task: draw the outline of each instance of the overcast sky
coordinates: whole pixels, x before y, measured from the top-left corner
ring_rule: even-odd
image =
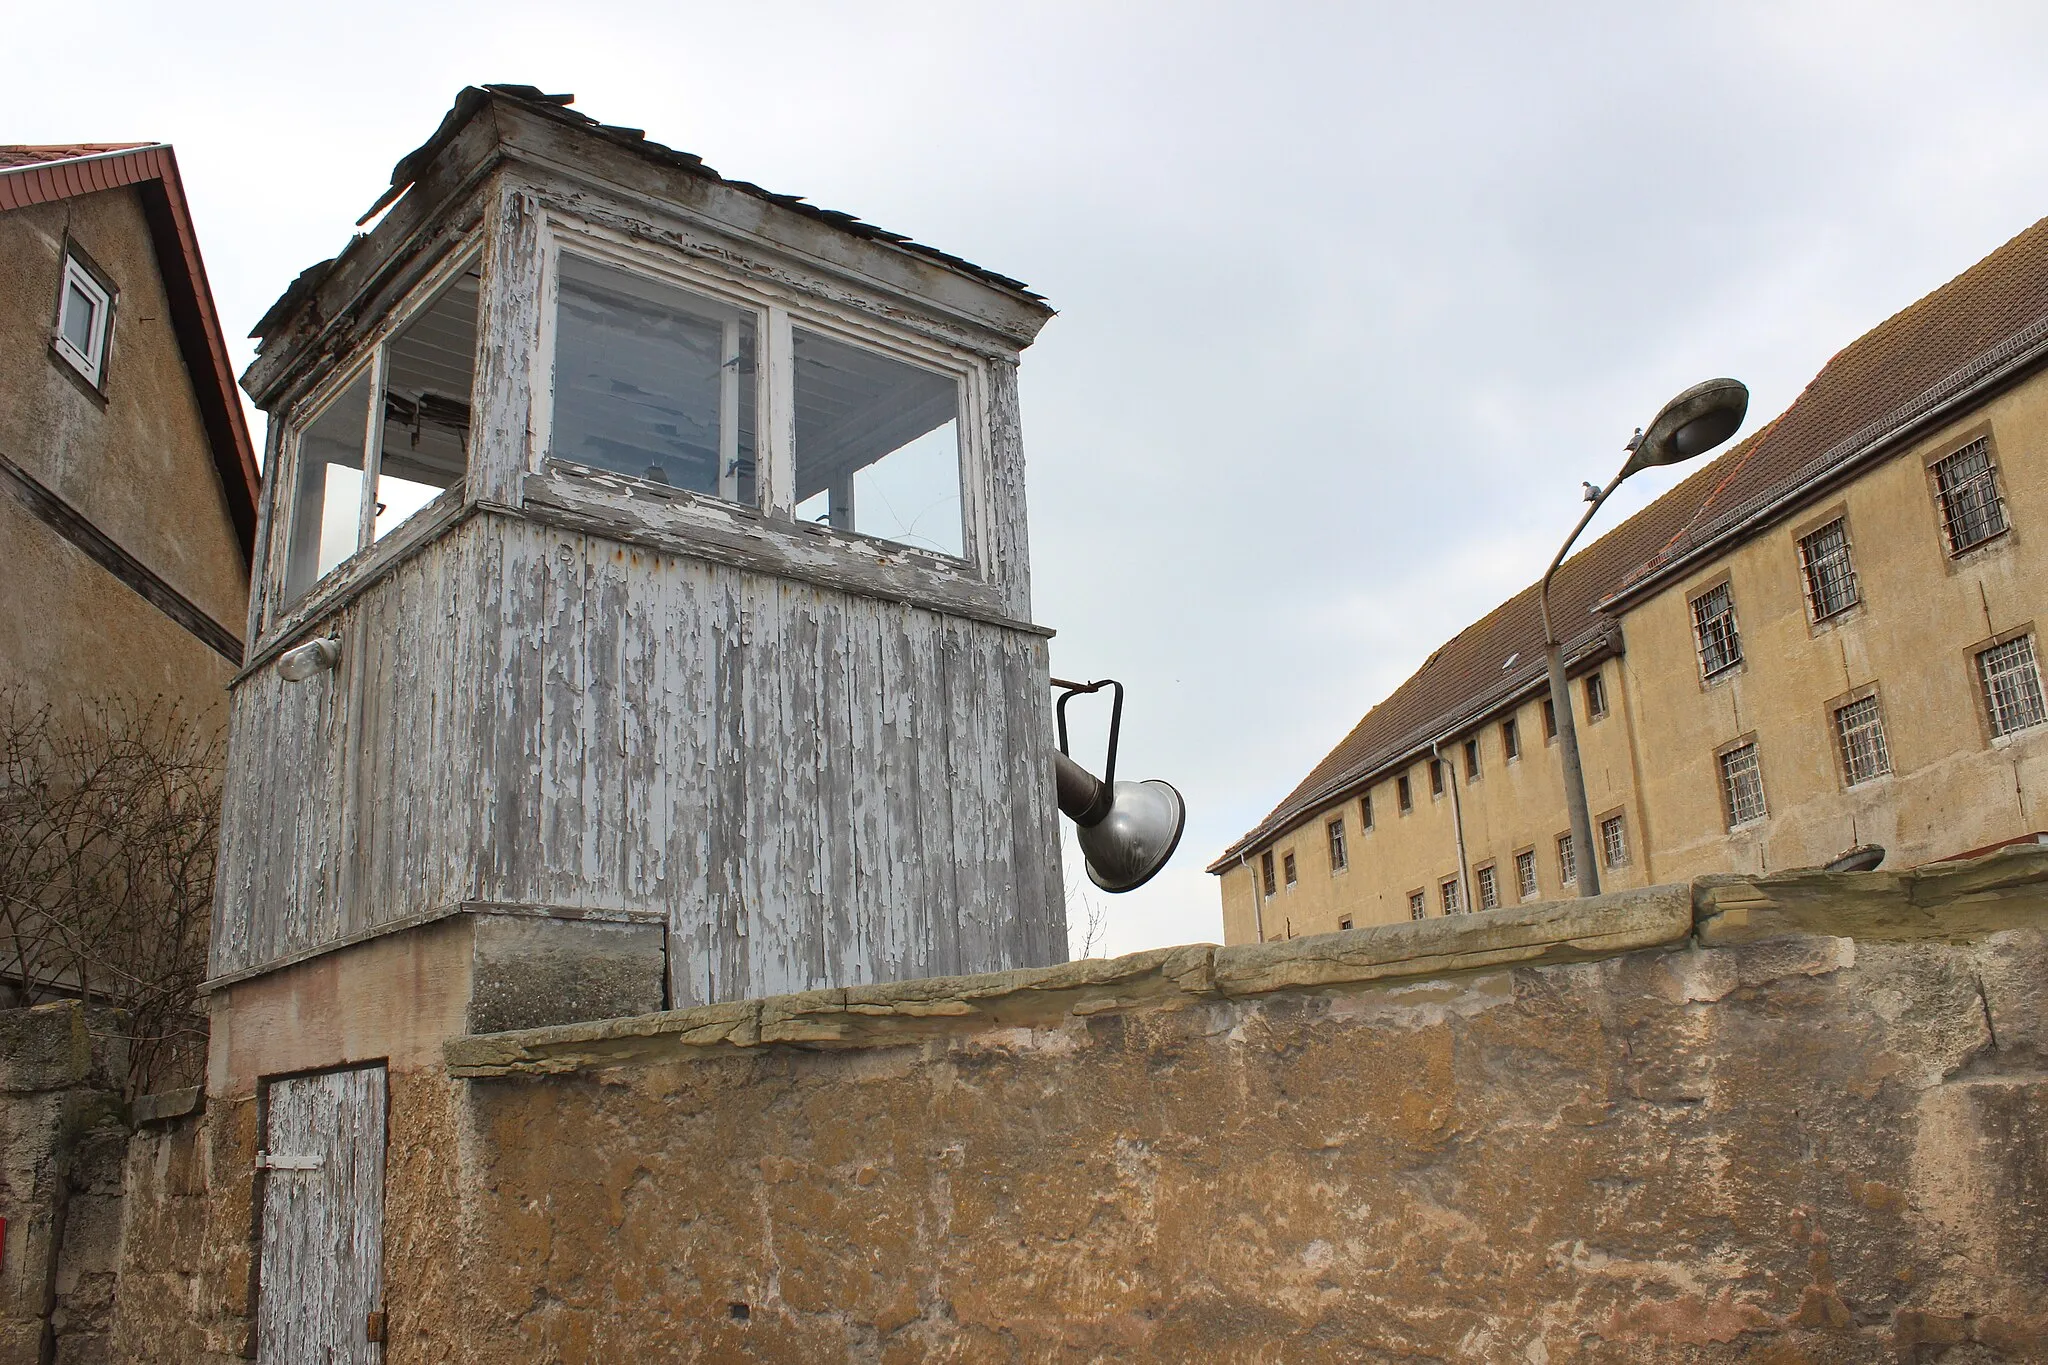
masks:
[[[428,137],[461,85],[505,80],[576,93],[581,111],[700,155],[721,172],[842,209],[1031,283],[1060,310],[1023,364],[1037,619],[1055,628],[1055,674],[1122,678],[1130,688],[1120,773],[1171,779],[1190,801],[1189,830],[1173,866],[1144,891],[1105,901],[1108,952],[1221,937],[1216,882],[1201,871],[1444,639],[1535,577],[1577,514],[1578,482],[1611,475],[1626,436],[1679,387],[1725,373],[1751,385],[1753,424],[1783,409],[1833,352],[2048,212],[2048,6],[1980,4],[1417,5],[1107,4],[384,4],[44,6],[10,17],[10,47],[48,60],[13,63],[0,94],[0,142],[168,140],[176,145],[221,314],[238,339],[300,269],[340,248],[402,154]],[[1678,477],[1653,470],[1602,513],[1610,527]]]

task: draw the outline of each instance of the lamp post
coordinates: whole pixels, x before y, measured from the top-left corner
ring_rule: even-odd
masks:
[[[1627,478],[1642,469],[1678,463],[1715,448],[1732,436],[1746,415],[1748,391],[1739,381],[1722,377],[1694,385],[1667,402],[1645,430],[1639,430],[1627,447],[1630,455],[1618,473],[1604,488],[1586,484],[1588,507],[1542,576],[1539,591],[1550,695],[1560,747],[1579,895],[1600,893],[1599,860],[1593,837],[1562,646],[1553,623],[1549,598],[1551,582],[1579,535],[1615,489]]]

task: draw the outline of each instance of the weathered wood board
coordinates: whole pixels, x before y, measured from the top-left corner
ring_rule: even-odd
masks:
[[[1065,955],[1046,654],[1042,636],[500,514],[466,520],[355,598],[332,619],[345,651],[337,671],[298,685],[258,668],[237,687],[219,905],[213,974],[241,971],[460,901],[662,913],[671,927],[670,1002],[679,1006],[805,989],[1044,964]]]
[[[377,1365],[383,1350],[368,1329],[371,1314],[382,1310],[383,1191],[386,1126],[386,1071],[382,1065],[277,1080],[268,1087],[262,1174],[262,1215],[256,1348],[261,1365],[303,1365],[307,1362],[331,1362],[335,1365]]]

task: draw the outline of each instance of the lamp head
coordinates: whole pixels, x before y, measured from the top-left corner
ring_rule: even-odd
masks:
[[[1735,433],[1746,415],[1749,394],[1745,384],[1722,377],[1694,385],[1667,402],[1644,432],[1636,440],[1621,477],[1626,477],[1642,469],[1681,462],[1719,446]]]
[[[1148,881],[1169,861],[1176,849],[1185,825],[1185,804],[1176,789],[1162,780],[1138,782],[1118,781],[1113,786],[1113,803],[1107,815],[1093,825],[1078,826],[1076,833],[1091,881],[1105,892],[1118,893],[1134,890]]]

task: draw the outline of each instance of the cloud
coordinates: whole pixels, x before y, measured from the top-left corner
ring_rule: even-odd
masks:
[[[354,5],[346,16],[288,6],[105,6],[24,12],[10,31],[20,51],[63,51],[93,33],[94,99],[80,103],[71,63],[18,65],[0,99],[15,140],[168,138],[178,144],[213,282],[231,332],[242,333],[300,268],[338,249],[400,155],[425,138],[462,83],[513,79],[576,92],[585,111],[703,155],[720,170],[850,211],[1032,282],[1062,310],[1024,364],[1037,617],[1055,628],[1054,670],[1127,681],[1125,771],[1173,780],[1189,797],[1191,827],[1176,864],[1154,886],[1110,904],[1110,949],[1219,935],[1215,886],[1199,867],[1279,799],[1363,711],[1469,620],[1534,577],[1576,513],[1578,480],[1606,478],[1628,433],[1679,387],[1719,372],[1750,382],[1759,420],[1784,407],[1833,351],[2039,217],[2048,176],[2048,13],[2037,6],[1864,4],[1268,5],[607,4]],[[1608,526],[1669,484],[1648,477],[1602,516]]]

